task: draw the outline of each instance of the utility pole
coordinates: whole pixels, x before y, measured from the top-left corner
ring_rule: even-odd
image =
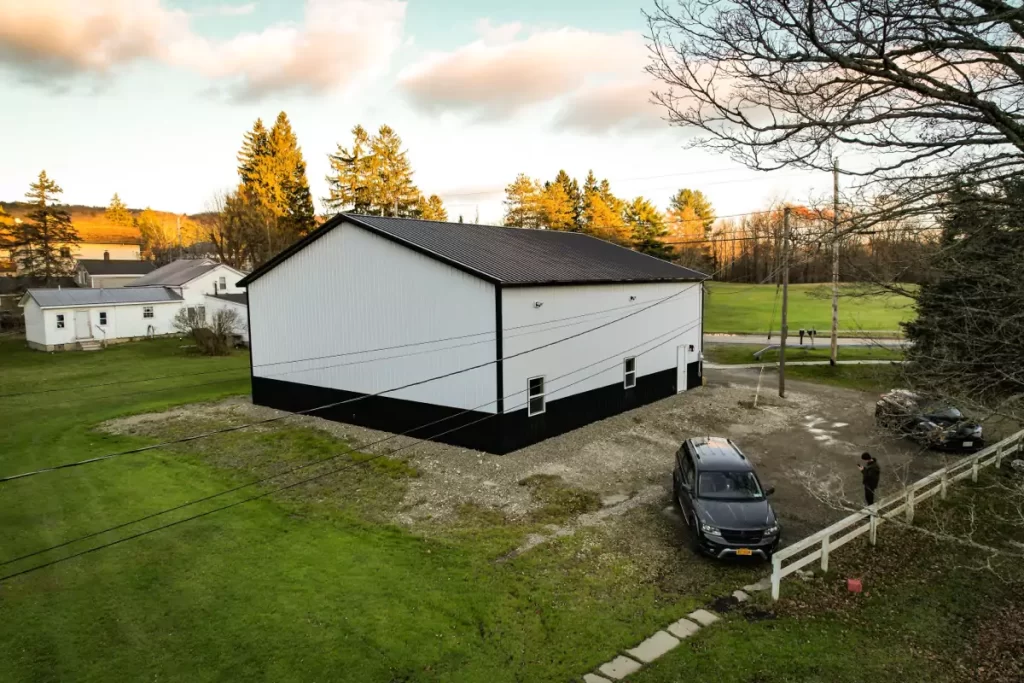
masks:
[[[832,295],[832,314],[831,337],[830,366],[835,366],[837,362],[838,342],[838,309],[839,287],[839,174],[838,159],[836,158],[833,165],[833,188],[834,192],[833,211],[833,237],[832,246],[833,250]]]
[[[176,215],[176,224],[178,247],[178,258],[181,259],[183,258],[183,251],[181,233],[181,215]]]
[[[788,301],[789,265],[790,216],[791,210],[787,206],[784,210],[784,220],[782,244],[782,300],[781,323],[780,327],[781,337],[779,355],[779,396],[785,399],[785,355],[788,332]]]

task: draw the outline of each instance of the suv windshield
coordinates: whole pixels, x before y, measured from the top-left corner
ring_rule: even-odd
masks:
[[[697,494],[699,498],[745,500],[762,499],[764,495],[754,474],[748,471],[740,472],[706,471],[699,474]]]

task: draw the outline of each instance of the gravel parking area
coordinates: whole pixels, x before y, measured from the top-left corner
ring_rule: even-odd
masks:
[[[920,452],[910,443],[873,430],[874,395],[827,386],[792,382],[785,400],[776,397],[770,378],[766,378],[755,408],[756,370],[709,370],[705,386],[593,424],[505,456],[496,456],[466,449],[397,437],[378,447],[407,459],[421,474],[410,482],[403,502],[394,520],[407,525],[442,523],[467,503],[498,511],[508,519],[521,519],[539,506],[532,488],[519,483],[534,475],[558,476],[565,485],[599,494],[607,507],[618,506],[639,496],[623,512],[642,504],[654,512],[670,505],[672,458],[681,441],[689,436],[716,435],[732,437],[756,465],[763,481],[777,489],[773,502],[791,540],[799,538],[846,514],[833,501],[838,495],[859,503],[858,454],[869,449],[880,461],[883,471],[882,491],[895,487],[896,479],[917,478],[942,465],[942,456]],[[158,414],[135,416],[107,423],[108,430],[147,434],[147,425],[199,417],[233,423],[281,415],[276,411],[252,405],[245,399],[231,399],[214,404],[197,404]],[[387,434],[306,416],[296,416],[286,422],[318,428],[355,445],[380,439]],[[587,519],[604,520],[607,516],[597,515]]]

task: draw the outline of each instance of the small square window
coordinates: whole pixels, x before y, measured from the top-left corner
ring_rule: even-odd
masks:
[[[624,360],[624,387],[627,389],[632,388],[636,386],[636,362],[635,357],[631,357]]]
[[[56,327],[59,329],[63,329],[65,326],[65,316],[62,314],[56,314]]]
[[[145,306],[143,309],[143,318],[154,318],[154,310],[152,306]]]
[[[219,286],[222,291],[227,289],[226,288],[226,277],[223,276],[219,278]]]
[[[63,258],[70,258],[71,256],[71,251],[69,247],[61,247],[60,250],[60,256]]]
[[[539,414],[544,413],[546,408],[545,403],[545,394],[544,377],[536,377],[528,379],[528,415],[533,416]]]
[[[104,310],[99,313],[99,326],[107,326],[107,314]]]

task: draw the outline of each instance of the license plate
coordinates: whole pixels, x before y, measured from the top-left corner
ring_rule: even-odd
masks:
[[[752,556],[752,550],[747,548],[741,548],[736,550],[736,554],[739,556]]]
[[[964,441],[962,444],[963,447],[972,447],[973,445],[973,441]]]

